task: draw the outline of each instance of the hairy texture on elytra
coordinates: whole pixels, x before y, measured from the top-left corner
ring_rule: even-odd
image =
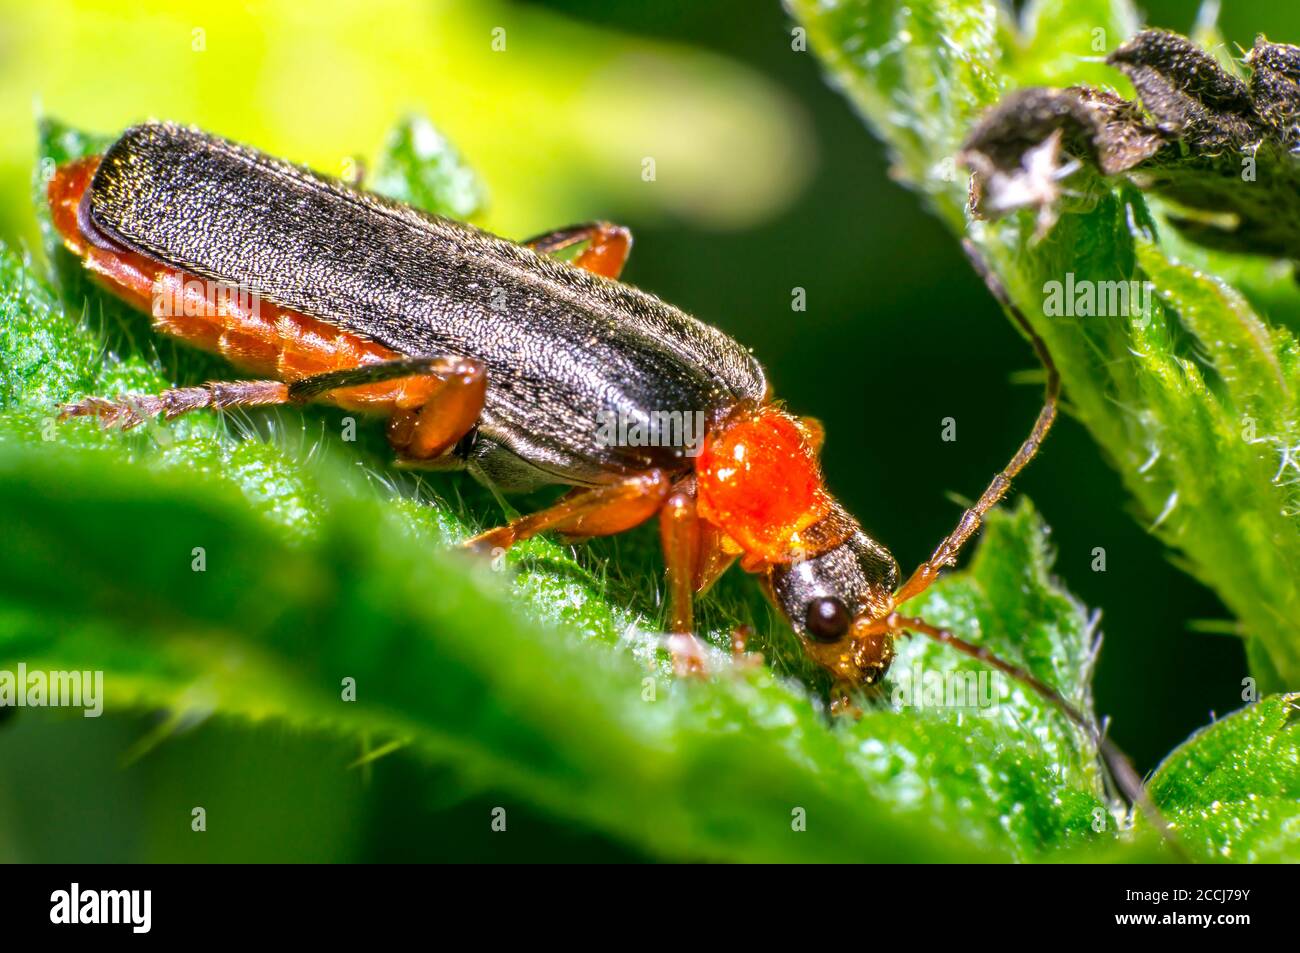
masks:
[[[194,129],[156,122],[131,128],[106,151],[89,191],[89,221],[103,238],[200,277],[236,284],[272,303],[325,321],[406,355],[451,354],[485,363],[490,387],[475,439],[463,451],[504,489],[525,489],[542,483],[607,483],[618,474],[651,468],[686,469],[683,446],[619,447],[601,437],[600,423],[607,419],[646,421],[656,412],[711,413],[746,398],[759,401],[767,390],[763,372],[748,350],[722,333],[647,293],[605,279],[456,221],[425,213]]]

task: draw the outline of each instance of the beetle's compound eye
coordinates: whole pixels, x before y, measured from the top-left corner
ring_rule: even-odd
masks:
[[[822,642],[834,642],[840,640],[848,630],[852,620],[849,611],[839,599],[834,597],[820,597],[812,600],[808,605],[805,622],[807,632],[815,639]]]

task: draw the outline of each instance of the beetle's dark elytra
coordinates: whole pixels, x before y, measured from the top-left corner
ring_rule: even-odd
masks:
[[[105,153],[87,196],[89,225],[102,237],[196,276],[239,285],[275,304],[321,319],[407,355],[457,354],[484,362],[489,384],[474,451],[481,468],[509,490],[547,482],[589,484],[605,482],[613,475],[655,466],[684,469],[680,446],[619,446],[600,439],[598,421],[613,415],[632,421],[663,412],[716,414],[744,399],[762,400],[766,387],[763,371],[744,346],[646,292],[587,273],[464,224],[413,209],[195,129],[157,122],[128,129]]]

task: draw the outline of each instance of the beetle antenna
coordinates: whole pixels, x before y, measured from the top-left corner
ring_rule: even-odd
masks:
[[[1186,859],[1186,855],[1168,823],[1150,798],[1142,779],[1122,750],[1109,739],[1093,720],[1085,715],[1057,690],[1024,668],[1008,662],[991,652],[987,647],[966,641],[945,628],[934,626],[919,618],[903,616],[895,612],[883,620],[892,631],[920,633],[985,663],[1030,688],[1043,699],[1049,702],[1089,736],[1120,793],[1129,804],[1140,809],[1181,858]]]
[[[1045,342],[1022,311],[1016,305],[999,279],[986,262],[973,242],[966,238],[961,245],[974,269],[984,281],[990,292],[1027,337],[1046,372],[1044,403],[1030,433],[1007,465],[995,477],[976,502],[962,514],[956,528],[939,545],[928,559],[920,565],[894,594],[894,605],[904,603],[927,590],[945,568],[955,564],[959,552],[980,528],[986,515],[1009,491],[1013,480],[1036,455],[1056,418],[1060,387],[1060,375]]]

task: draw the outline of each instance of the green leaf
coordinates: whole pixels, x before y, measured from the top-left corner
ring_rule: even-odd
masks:
[[[430,758],[446,760],[561,814],[611,831],[661,856],[702,859],[811,860],[1034,857],[1054,848],[1112,842],[1116,836],[1089,751],[1054,712],[1013,686],[994,708],[979,710],[873,708],[856,724],[829,724],[821,704],[795,683],[712,659],[719,676],[709,683],[673,682],[661,661],[652,623],[603,603],[593,570],[543,559],[528,559],[507,579],[446,550],[438,533],[340,476],[324,477],[312,506],[322,517],[311,535],[286,535],[277,507],[249,508],[239,470],[212,474],[6,441],[0,445],[0,517],[11,530],[0,563],[0,658],[8,667],[103,669],[108,712],[134,706],[169,708],[175,726],[211,715],[278,720],[301,729],[402,739]],[[1074,675],[1073,696],[1083,698],[1089,624],[1066,595],[1045,587],[1041,526],[1028,508],[997,521],[973,570],[944,584],[925,605],[931,616],[1001,646],[1029,619],[1029,665]],[[899,672],[977,670],[972,662],[922,643],[905,648]],[[583,602],[564,627],[546,624],[554,609],[529,604],[562,595]],[[356,679],[357,702],[340,699],[344,678]],[[797,808],[806,815],[807,831],[791,830]],[[1098,808],[1107,813],[1107,830],[1091,827]],[[201,547],[205,571],[194,572],[195,547]],[[991,598],[1005,599],[1005,614],[990,609]]]
[[[88,337],[77,333],[69,323],[55,318],[60,308],[52,293],[15,255],[6,251],[0,262],[0,355],[0,409],[10,409],[24,402],[29,406],[52,407],[54,400],[89,384],[94,378],[95,347]]]
[[[1259,863],[1300,863],[1300,700],[1299,694],[1270,696],[1198,732],[1166,759],[1151,780],[1150,792],[1185,845],[1207,860]]]
[[[899,176],[927,194],[935,210],[955,232],[971,236],[1047,344],[1061,372],[1068,407],[1084,424],[1121,474],[1147,527],[1177,552],[1183,565],[1221,596],[1274,674],[1290,687],[1300,683],[1300,568],[1300,374],[1294,334],[1255,311],[1250,299],[1193,266],[1225,260],[1197,252],[1190,266],[1177,259],[1186,252],[1136,189],[1084,169],[1061,184],[1060,219],[1040,241],[1043,222],[1022,211],[996,224],[968,220],[966,175],[949,175],[956,153],[982,111],[1012,90],[1038,83],[1100,82],[1104,64],[1087,61],[1119,46],[1138,22],[1128,2],[1038,3],[1029,9],[1024,33],[1013,30],[997,4],[975,0],[924,0],[900,4],[849,0],[833,4],[791,0],[789,7],[807,28],[814,49],[895,156]],[[1295,286],[1254,272],[1253,296],[1294,317],[1300,298]],[[1064,288],[1135,290],[1110,317],[1079,307]],[[1104,38],[1106,51],[1080,49],[1085,36]],[[1149,307],[1143,307],[1145,287],[1155,288]],[[1112,70],[1110,83],[1123,83],[1123,75]]]
[[[464,164],[454,148],[426,117],[416,115],[405,117],[390,134],[383,148],[381,159],[370,188],[393,199],[442,215],[463,220],[471,217],[481,208],[484,198],[483,188],[472,170]]]
[[[773,618],[750,580],[730,573],[701,606],[701,632],[712,646],[710,681],[674,681],[661,638],[660,564],[653,527],[577,549],[538,539],[516,548],[496,573],[449,549],[449,544],[504,516],[493,495],[458,477],[420,479],[393,468],[380,423],[360,427],[355,442],[342,439],[342,413],[323,407],[190,416],[123,435],[82,420],[50,426],[58,401],[130,387],[149,391],[205,375],[213,361],[161,342],[141,319],[86,282],[69,256],[51,245],[51,259],[66,308],[8,251],[0,251],[1,298],[18,331],[0,339],[9,397],[0,418],[0,518],[8,532],[0,557],[0,665],[105,671],[108,711],[164,708],[171,716],[132,756],[205,717],[274,722],[381,746],[394,743],[667,858],[732,860],[1041,859],[1069,851],[1094,856],[1161,856],[1151,832],[1122,833],[1090,744],[1051,706],[968,658],[921,639],[902,645],[892,676],[858,722],[833,718],[791,631]],[[917,612],[1029,668],[1088,712],[1095,620],[1052,579],[1045,528],[1026,502],[1012,513],[994,513],[968,570],[948,576],[916,603]],[[733,665],[726,650],[735,626],[753,624],[766,665]],[[934,697],[934,686],[974,688],[971,696]],[[70,140],[65,129],[45,136],[47,151]],[[357,701],[341,698],[346,678],[356,679]]]

